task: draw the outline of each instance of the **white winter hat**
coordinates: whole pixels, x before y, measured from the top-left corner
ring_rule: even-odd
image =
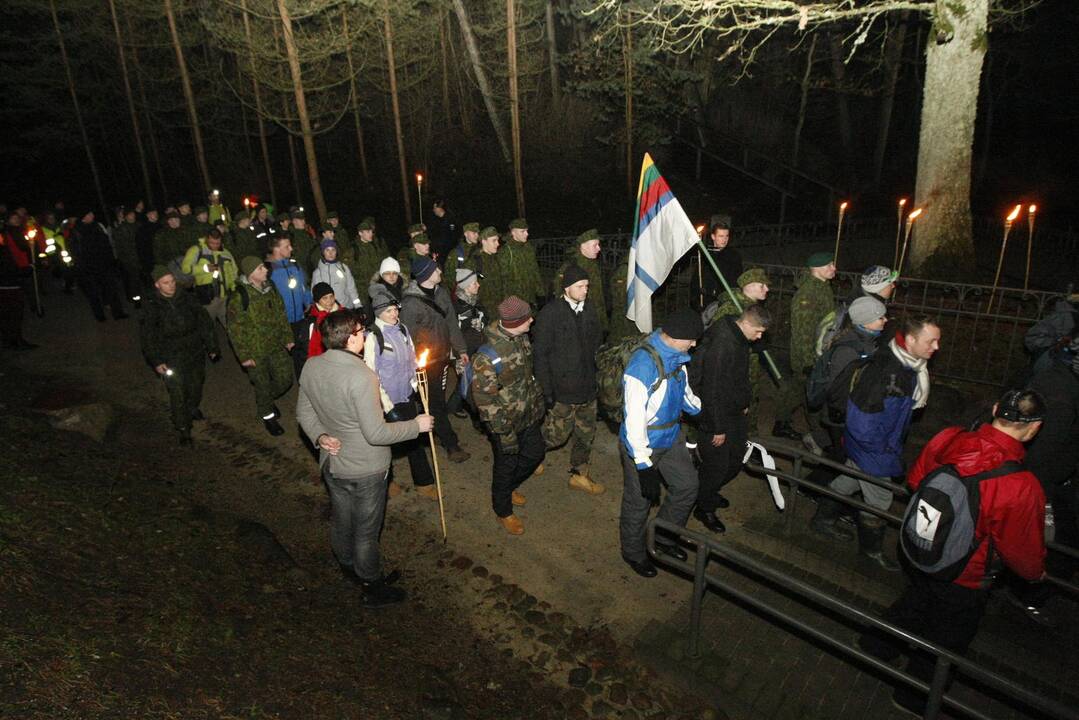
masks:
[[[400,274],[401,270],[399,262],[395,259],[391,257],[386,257],[381,263],[379,269],[379,276],[388,272],[392,272]]]

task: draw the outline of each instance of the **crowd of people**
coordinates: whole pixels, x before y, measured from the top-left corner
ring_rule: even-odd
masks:
[[[214,190],[203,207],[182,202],[160,213],[141,204],[119,210],[108,228],[90,212],[71,215],[60,205],[34,219],[22,208],[6,212],[0,272],[4,346],[18,352],[34,348],[21,334],[25,300],[38,309],[45,261],[69,293],[77,282],[98,322],[127,318],[125,296],[138,307],[142,352],[165,386],[179,443],[192,445],[192,423],[199,420],[206,363],[222,356],[215,324],[221,325],[253,388],[255,411],[270,436],[282,435],[278,400],[298,381],[297,417],[303,432],[317,449],[332,505],[332,548],[345,576],[362,585],[364,602],[371,607],[402,601],[404,593],[382,569],[377,542],[388,499],[402,492],[391,470],[392,450],[407,458],[416,492],[437,501],[434,476],[420,436],[432,431],[450,462],[468,462],[450,417],[469,419],[492,443],[491,506],[498,525],[513,536],[526,532],[514,509],[527,503],[522,484],[543,472],[546,451],[569,444],[569,487],[591,497],[607,490],[590,470],[596,427],[603,417],[617,426],[623,485],[619,528],[622,559],[646,579],[658,573],[645,548],[645,529],[654,505],[664,520],[684,526],[692,515],[710,532],[723,533],[724,488],[744,469],[747,439],[757,430],[764,336],[772,325],[767,273],[744,264],[730,242],[730,218],[716,215],[707,230],[708,250],[721,274],[699,273],[692,291],[699,307],[677,309],[652,333],[639,334],[618,308],[625,293],[625,265],[605,282],[599,233],[587,229],[572,242],[550,285],[543,281],[525,218],[514,219],[504,231],[472,221],[457,227],[443,202],[434,203],[432,226],[412,225],[405,246],[395,255],[369,216],[351,234],[333,211],[315,229],[301,207],[277,214],[264,204],[234,215]],[[973,546],[952,575],[923,572],[899,556],[915,580],[889,616],[952,651],[965,652],[984,609],[985,591],[1002,564],[1027,581],[1044,577],[1046,496],[1052,504],[1058,541],[1077,545],[1074,480],[1079,459],[1079,344],[1074,315],[1039,326],[1037,357],[1023,385],[1002,397],[988,422],[973,430],[949,428],[933,439],[910,471],[903,456],[913,416],[930,400],[929,362],[942,343],[942,326],[929,316],[888,317],[898,273],[882,265],[868,267],[851,297],[836,299],[834,258],[826,251],[810,253],[791,302],[789,357],[771,432],[851,469],[849,475],[818,465],[809,479],[830,492],[819,495],[810,528],[832,542],[857,542],[861,554],[889,572],[901,569],[884,544],[886,512],[894,505],[894,487],[907,483],[926,521],[913,526],[913,541],[931,549],[948,538],[935,536],[940,496],[918,489],[942,467],[974,483]],[[1032,617],[1039,618],[1046,592],[1027,586],[1015,594]],[[687,553],[669,539],[657,538],[657,551],[682,560]],[[429,403],[419,406],[417,370],[422,366],[430,383]],[[895,654],[886,642],[867,637],[864,644],[882,657]],[[840,500],[851,495],[861,500],[860,512]],[[808,432],[793,430],[800,409]],[[917,710],[918,700],[903,696],[904,707]]]

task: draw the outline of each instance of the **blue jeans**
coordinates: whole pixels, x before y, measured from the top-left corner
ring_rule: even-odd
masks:
[[[379,539],[385,513],[388,472],[350,479],[334,477],[327,468],[323,470],[323,478],[330,495],[331,507],[331,548],[341,566],[350,567],[362,581],[375,581],[382,577],[380,558]]]

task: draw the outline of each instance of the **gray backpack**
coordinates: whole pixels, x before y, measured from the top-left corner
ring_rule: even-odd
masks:
[[[934,579],[950,582],[958,578],[981,543],[975,535],[980,507],[980,481],[1012,474],[1023,469],[1017,462],[1007,462],[994,469],[966,477],[960,475],[953,465],[944,465],[932,471],[925,477],[912,497],[904,514],[899,534],[901,548],[913,567]]]

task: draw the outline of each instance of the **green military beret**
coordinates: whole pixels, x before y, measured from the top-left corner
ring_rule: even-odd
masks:
[[[254,256],[246,256],[240,260],[240,267],[242,272],[245,276],[249,276],[260,266],[265,262]]]
[[[291,219],[305,219],[305,212],[301,210],[291,211],[290,215]]]
[[[599,239],[599,235],[597,229],[593,228],[585,231],[577,237],[576,242],[579,245],[586,243],[590,241]]]
[[[832,252],[828,251],[818,251],[809,256],[806,262],[806,266],[810,268],[823,267],[833,262],[834,256]]]
[[[429,244],[430,241],[426,233],[420,232],[411,238],[410,242],[414,245],[419,244]]]
[[[500,234],[498,230],[492,226],[486,226],[480,233],[480,239],[482,240],[486,239],[490,237],[499,237]]]
[[[196,215],[208,213],[208,208],[203,206],[198,206],[193,209],[193,214]]]
[[[738,278],[737,281],[739,287],[744,287],[752,283],[761,283],[766,285],[770,284],[768,278],[764,270],[760,268],[752,268],[742,273]]]
[[[523,229],[528,230],[528,224],[526,219],[522,218],[517,218],[512,220],[509,226],[510,229]]]
[[[411,235],[417,233],[421,233],[425,232],[425,226],[421,223],[413,223],[408,228],[408,233]]]
[[[277,215],[276,220],[279,222],[284,222],[290,220],[290,215],[286,212],[282,212]]]
[[[333,219],[339,219],[339,215],[337,211],[329,211],[326,216],[326,220]]]
[[[480,232],[480,227],[478,222],[471,222],[463,225],[463,232]]]
[[[369,230],[373,231],[375,228],[375,223],[374,218],[370,217],[365,217],[358,226],[358,231]]]
[[[156,264],[152,270],[152,277],[155,282],[167,275],[171,275],[172,271],[166,266],[161,264]]]

